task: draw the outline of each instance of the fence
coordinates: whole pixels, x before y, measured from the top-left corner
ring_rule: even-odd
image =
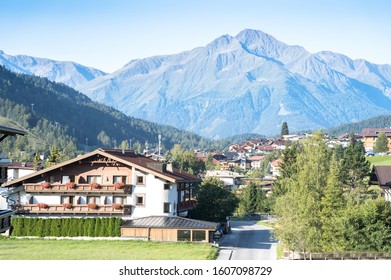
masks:
[[[321,252],[307,253],[304,257],[303,253],[295,253],[284,251],[284,259],[309,260],[377,260],[375,259],[382,260],[387,260],[391,259],[391,253],[381,252],[357,252],[329,253]]]

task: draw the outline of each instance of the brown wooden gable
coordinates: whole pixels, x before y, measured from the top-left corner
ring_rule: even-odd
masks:
[[[67,161],[33,173],[3,184],[3,187],[8,187],[17,186],[24,183],[48,180],[51,176],[55,176],[55,181],[58,181],[58,177],[64,175],[73,175],[83,173],[92,173],[100,168],[111,168],[115,169],[126,168],[130,170],[134,168],[141,171],[155,175],[157,177],[172,183],[183,182],[198,182],[202,181],[195,176],[180,170],[173,168],[170,171],[166,168],[159,169],[152,166],[152,163],[156,164],[157,162],[144,156],[128,150],[126,151],[111,149],[98,149],[94,151]]]

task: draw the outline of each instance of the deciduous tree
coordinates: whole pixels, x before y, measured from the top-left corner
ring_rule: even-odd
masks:
[[[227,216],[231,216],[234,211],[238,205],[239,200],[232,192],[226,189],[222,181],[216,178],[212,177],[207,177],[201,184],[198,191],[197,198],[197,206],[191,213],[192,218],[216,222],[224,222]]]

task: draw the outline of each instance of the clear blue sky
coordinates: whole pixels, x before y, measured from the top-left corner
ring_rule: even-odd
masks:
[[[12,55],[22,54],[59,60],[68,60],[110,72],[117,70],[132,59],[164,54],[172,54],[206,45],[215,38],[227,34],[234,36],[245,28],[261,30],[288,44],[302,46],[311,52],[329,50],[345,54],[352,58],[363,58],[375,63],[391,65],[391,0],[236,0],[63,0],[0,0],[0,50]]]

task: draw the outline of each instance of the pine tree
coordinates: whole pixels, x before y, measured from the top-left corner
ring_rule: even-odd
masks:
[[[258,194],[257,185],[253,183],[251,183],[245,187],[242,194],[240,204],[241,202],[241,209],[246,213],[257,212],[258,206]]]
[[[388,152],[388,139],[385,133],[383,131],[379,133],[374,146],[374,152],[379,153],[384,153]]]
[[[274,184],[272,194],[272,202],[280,196],[284,195],[287,191],[287,187],[289,186],[288,181],[292,180],[297,174],[298,168],[297,158],[299,153],[300,153],[300,149],[297,143],[295,141],[286,147],[286,149],[282,153],[281,157],[282,161],[279,167],[280,173],[281,174],[277,181]]]
[[[58,149],[56,145],[54,144],[52,147],[49,158],[48,158],[47,162],[48,166],[54,165],[60,162],[60,154]]]
[[[363,181],[365,177],[369,174],[370,168],[370,163],[366,159],[365,154],[365,150],[362,142],[359,142],[354,139],[354,137],[351,137],[348,147],[344,150],[342,167],[341,172],[341,178],[343,183],[348,186],[352,188],[363,187]]]
[[[41,170],[42,166],[42,164],[40,156],[38,152],[38,149],[35,153],[33,161],[34,165],[34,170],[37,171]]]
[[[287,122],[284,121],[282,124],[280,136],[281,140],[282,139],[284,135],[289,135],[289,131],[288,127]]]
[[[335,155],[333,155],[330,166],[330,170],[326,186],[324,190],[324,195],[321,200],[321,207],[322,207],[320,220],[322,224],[322,239],[321,243],[323,251],[330,252],[340,252],[344,250],[343,222],[341,218],[345,206],[344,204],[342,184],[339,174],[340,174],[340,167]]]

